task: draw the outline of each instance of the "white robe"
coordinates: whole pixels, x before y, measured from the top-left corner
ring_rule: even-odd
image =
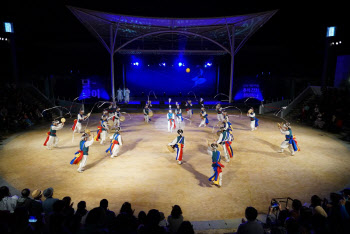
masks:
[[[118,143],[119,141],[119,145],[117,144],[115,144],[113,148],[111,158],[112,156],[112,158],[117,156],[120,150],[120,146],[122,146],[122,139],[120,133],[117,139]],[[114,135],[110,137],[111,140],[114,139]]]
[[[88,155],[83,155],[83,157],[79,164],[79,166],[78,171],[82,171],[83,170],[85,166],[87,161]],[[88,147],[92,145],[94,141],[94,139],[89,140],[91,141],[86,141],[84,144],[85,147]]]
[[[59,140],[58,136],[49,136],[49,139],[47,143],[47,148],[50,149],[51,149],[52,145],[55,147],[57,147],[57,145],[59,141]],[[52,126],[52,128],[51,126],[52,130],[56,130],[57,131],[62,129],[63,128],[63,124],[61,123],[56,126]]]

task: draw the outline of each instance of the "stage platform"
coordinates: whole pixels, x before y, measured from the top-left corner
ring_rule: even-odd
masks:
[[[184,133],[186,144],[184,151],[184,165],[178,165],[175,159],[175,154],[168,152],[166,145],[178,135],[167,131],[166,111],[156,110],[151,122],[147,124],[143,122],[141,110],[137,113],[130,113],[121,125],[123,144],[119,157],[113,159],[105,152],[109,145],[101,145],[97,142],[91,145],[85,173],[77,173],[77,166],[69,164],[78,148],[80,137],[77,133],[73,141],[71,127],[74,119],[68,119],[64,129],[56,132],[60,139],[58,148],[49,151],[43,146],[49,126],[37,127],[6,139],[0,149],[0,177],[10,185],[19,190],[26,188],[43,190],[49,187],[54,187],[54,197],[61,199],[65,196],[71,196],[75,204],[84,199],[89,210],[99,205],[100,200],[105,198],[109,200],[109,209],[117,212],[125,201],[130,201],[136,214],[142,210],[146,211],[155,208],[169,215],[173,205],[177,204],[181,206],[185,220],[195,221],[226,220],[244,217],[244,211],[247,206],[255,206],[261,214],[266,212],[272,198],[281,197],[299,198],[303,202],[309,202],[312,195],[316,194],[322,197],[328,197],[330,192],[338,192],[350,183],[350,157],[348,144],[327,133],[304,126],[293,125],[293,130],[301,150],[292,157],[288,150],[283,153],[277,153],[284,138],[280,133],[276,124],[282,120],[276,117],[258,116],[260,125],[257,131],[250,131],[248,116],[231,113],[231,119],[233,126],[235,139],[233,145],[234,157],[229,164],[224,162],[222,188],[211,185],[208,179],[212,174],[211,157],[207,152],[207,140],[212,141],[217,138],[216,129],[212,127],[216,122],[216,115],[211,111],[209,115],[209,127],[198,128],[200,119],[196,110],[191,122],[185,119]],[[96,131],[100,114],[93,114],[87,128]]]

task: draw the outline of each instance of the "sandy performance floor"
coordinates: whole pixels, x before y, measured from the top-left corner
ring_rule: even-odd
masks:
[[[16,188],[44,189],[51,186],[55,189],[54,197],[61,199],[65,196],[71,196],[76,205],[81,200],[85,200],[89,209],[98,206],[101,199],[109,199],[110,209],[118,212],[123,202],[130,201],[136,214],[140,211],[155,208],[169,215],[173,204],[181,205],[185,219],[193,221],[227,219],[242,217],[246,206],[254,206],[261,212],[266,212],[271,198],[286,197],[298,198],[303,202],[308,202],[313,193],[325,198],[332,191],[341,190],[350,180],[350,152],[344,143],[322,132],[301,126],[293,126],[293,131],[302,150],[292,157],[288,151],[282,154],[277,152],[284,137],[280,134],[276,124],[280,119],[272,119],[260,117],[260,128],[253,132],[249,131],[249,119],[245,116],[231,116],[235,139],[233,145],[234,157],[229,164],[224,162],[223,179],[223,186],[219,188],[211,185],[207,178],[212,175],[211,158],[207,153],[206,139],[218,138],[211,128],[216,121],[216,115],[212,112],[209,117],[210,123],[208,128],[198,128],[200,120],[197,112],[193,117],[192,125],[189,121],[185,121],[184,133],[186,140],[184,155],[184,164],[180,166],[175,160],[175,155],[168,152],[166,145],[178,135],[167,131],[166,113],[157,111],[150,124],[144,124],[142,114],[131,114],[131,119],[127,116],[126,121],[122,123],[122,133],[123,145],[119,157],[112,159],[105,152],[109,144],[101,145],[97,142],[91,145],[85,173],[77,173],[77,167],[69,164],[78,148],[80,137],[77,133],[73,142],[71,127],[73,119],[68,120],[63,130],[56,132],[60,139],[59,147],[49,151],[43,145],[49,126],[24,133],[8,141],[0,150],[0,176]],[[92,130],[96,129],[100,115],[93,115],[87,127]]]

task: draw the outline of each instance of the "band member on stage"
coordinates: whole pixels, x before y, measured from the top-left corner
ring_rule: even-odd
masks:
[[[117,107],[115,112],[112,118],[114,126],[115,129],[119,127],[120,127],[120,115],[121,117],[120,109],[121,108]]]
[[[124,100],[126,104],[128,104],[130,100],[130,91],[127,87],[124,91]]]
[[[282,126],[278,124],[281,134],[285,135],[285,139],[281,144],[281,149],[277,152],[282,153],[284,152],[284,149],[289,148],[290,151],[292,156],[295,155],[295,152],[301,150],[298,148],[297,141],[296,143],[294,136],[293,138],[291,127],[289,123],[287,123]]]
[[[59,139],[56,134],[56,131],[63,129],[64,123],[60,123],[58,122],[60,121],[56,120],[54,121],[53,121],[51,126],[50,129],[49,134],[48,132],[49,137],[47,141],[47,144],[45,141],[44,146],[47,146],[47,149],[51,150],[53,146],[54,147],[57,147],[58,145]]]
[[[220,152],[217,150],[218,146],[216,143],[212,143],[209,147],[209,143],[208,145],[208,152],[211,157],[212,155],[212,166],[214,173],[209,179],[209,181],[212,181],[215,186],[221,187],[222,185],[222,169],[224,166],[224,165],[220,163],[221,159]]]
[[[183,118],[182,115],[182,111],[179,105],[180,104],[177,104],[177,108],[175,110],[176,120],[178,124],[178,128],[181,129],[182,127]]]
[[[200,125],[199,123],[199,127],[203,126],[205,127],[207,126],[209,122],[208,118],[208,114],[206,112],[204,107],[202,107],[201,110],[200,114],[201,120],[202,118]]]
[[[85,170],[84,168],[86,164],[88,156],[89,147],[93,144],[94,140],[94,138],[93,136],[91,140],[87,140],[89,139],[89,134],[87,133],[83,133],[81,139],[79,146],[80,149],[75,153],[76,155],[79,154],[79,156],[77,156],[69,163],[72,164],[79,164],[79,168],[76,170],[80,173],[81,173]]]
[[[167,113],[168,127],[168,132],[172,132],[174,128],[175,129],[176,127],[174,113],[173,114],[171,109],[170,108],[168,115]]]
[[[220,103],[216,105],[217,117],[218,121],[222,122],[224,119],[223,113],[221,112],[223,112],[223,108],[222,108]]]
[[[247,116],[250,117],[250,123],[251,131],[252,131],[256,130],[255,121],[255,115],[253,107],[251,107],[248,111]]]
[[[123,92],[120,87],[117,91],[117,100],[119,103],[122,102],[123,98]]]
[[[146,104],[145,108],[143,109],[144,117],[144,121],[147,123],[149,123],[149,116],[150,110],[148,105]]]
[[[90,115],[91,114],[89,114],[85,116],[84,114],[84,110],[80,110],[79,115],[78,113],[77,118],[78,119],[74,120],[74,124],[72,128],[72,129],[74,133],[76,132],[80,133],[81,131],[82,126],[82,122],[86,120]]]
[[[167,144],[174,147],[177,149],[176,154],[176,160],[177,160],[179,165],[183,164],[182,163],[183,151],[184,146],[185,148],[185,137],[183,135],[183,130],[181,129],[180,128],[177,132],[179,136],[177,136],[171,143]]]
[[[120,150],[120,146],[122,146],[122,139],[120,133],[120,127],[117,127],[116,130],[116,132],[110,137],[111,141],[110,147],[106,150],[106,153],[110,152],[111,156],[111,158],[117,157]]]
[[[188,100],[185,105],[186,106],[187,116],[191,119],[193,114],[193,110],[192,108],[193,104],[192,104],[191,100]]]
[[[224,150],[226,160],[224,161],[228,162],[231,160],[229,159],[233,157],[233,151],[231,145],[233,140],[233,136],[230,133],[228,129],[226,130],[224,130],[224,127],[221,127],[221,131],[222,131],[220,135],[218,141],[217,139],[217,144],[221,144]]]
[[[102,118],[101,124],[98,128],[97,135],[95,138],[95,142],[96,141],[102,140],[100,142],[100,144],[104,144],[106,140],[106,138],[108,134],[109,129],[108,124],[108,119],[107,115],[103,115]]]

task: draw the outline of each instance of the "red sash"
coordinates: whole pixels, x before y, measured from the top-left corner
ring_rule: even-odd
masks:
[[[175,120],[173,119],[169,119],[170,122],[173,122],[173,129],[177,128],[176,127]]]
[[[47,132],[47,137],[43,145],[46,146],[47,146],[47,143],[49,139],[50,133],[51,132]]]
[[[74,121],[74,123],[72,127],[72,131],[74,131],[76,127],[77,122],[78,122],[76,118]]]
[[[114,146],[115,145],[120,143],[116,140],[113,140],[112,143],[111,152],[113,150]]]
[[[100,126],[99,125],[97,135],[94,139],[95,141],[99,141],[101,132],[102,132],[102,127]]]

